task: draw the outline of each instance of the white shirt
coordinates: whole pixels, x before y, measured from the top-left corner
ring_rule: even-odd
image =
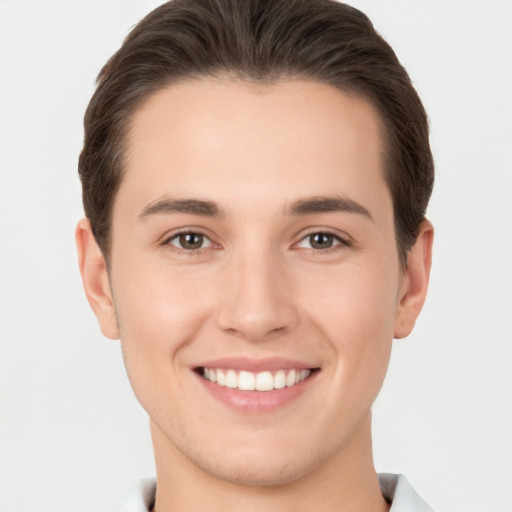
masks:
[[[403,475],[399,475],[383,473],[379,475],[379,481],[383,495],[391,504],[390,512],[434,512],[416,492]],[[140,481],[129,497],[121,512],[149,512],[154,504],[156,489],[156,480],[153,478],[147,478]]]

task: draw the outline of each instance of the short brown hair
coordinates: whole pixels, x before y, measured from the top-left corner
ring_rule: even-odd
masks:
[[[353,7],[331,0],[173,0],[157,8],[138,23],[100,72],[96,90],[89,104],[84,118],[85,138],[79,161],[79,172],[82,183],[84,209],[101,250],[107,259],[110,251],[112,206],[123,175],[123,158],[127,132],[133,114],[143,100],[156,91],[177,81],[207,77],[230,76],[238,80],[269,83],[288,78],[300,78],[327,83],[343,91],[356,94],[370,101],[379,113],[384,127],[384,175],[392,196],[397,247],[402,264],[406,264],[408,251],[415,241],[433,188],[434,168],[429,142],[429,128],[426,113],[408,75],[388,43],[377,33],[368,17]]]

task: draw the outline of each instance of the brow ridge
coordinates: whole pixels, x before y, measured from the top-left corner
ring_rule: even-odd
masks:
[[[213,201],[197,199],[182,199],[164,198],[151,203],[143,209],[139,217],[141,220],[154,215],[162,215],[176,213],[182,213],[210,217],[225,216],[225,212],[221,209],[217,203]],[[359,214],[373,220],[371,213],[359,203],[351,199],[338,196],[315,196],[307,198],[299,199],[292,204],[289,210],[290,215],[306,215],[335,212],[343,212]]]
[[[210,217],[222,216],[224,214],[218,204],[212,201],[197,199],[182,199],[164,198],[151,203],[144,208],[138,217],[142,220],[154,215],[162,215],[176,213],[182,213]]]
[[[306,198],[298,200],[291,205],[290,212],[293,215],[305,215],[335,212],[344,212],[362,215],[373,221],[373,218],[368,209],[367,209],[359,203],[351,199],[339,196],[313,196],[315,197]]]

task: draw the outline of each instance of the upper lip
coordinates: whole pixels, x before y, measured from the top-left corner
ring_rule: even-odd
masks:
[[[317,368],[317,366],[306,363],[300,361],[283,358],[271,358],[255,359],[243,358],[223,358],[201,362],[194,368],[204,368],[231,369],[241,371],[245,370],[256,373],[264,371],[270,371],[300,369],[312,369]]]

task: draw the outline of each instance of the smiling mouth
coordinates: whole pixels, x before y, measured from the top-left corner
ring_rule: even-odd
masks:
[[[206,380],[219,386],[242,391],[269,391],[282,389],[294,386],[305,380],[318,370],[314,368],[310,369],[299,369],[253,372],[243,370],[239,371],[232,369],[199,367],[195,371]]]

